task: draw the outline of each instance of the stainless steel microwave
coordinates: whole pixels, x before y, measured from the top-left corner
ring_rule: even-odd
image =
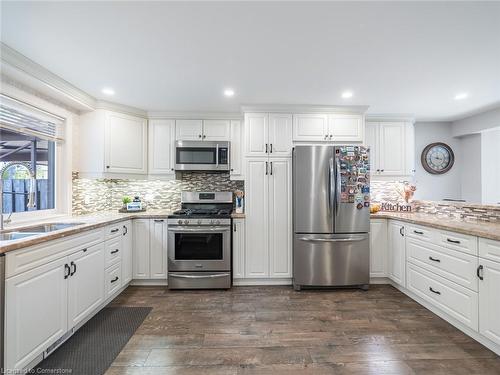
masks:
[[[230,167],[229,163],[230,144],[229,142],[207,141],[177,141],[175,148],[175,170],[182,171],[229,171]]]

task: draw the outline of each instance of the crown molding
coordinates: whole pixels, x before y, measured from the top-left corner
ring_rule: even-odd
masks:
[[[148,116],[147,111],[134,107],[120,104],[112,102],[101,100],[97,100],[94,109],[100,109],[109,110],[126,114],[136,116],[147,118]]]
[[[369,106],[359,105],[313,105],[267,104],[245,104],[241,106],[241,112],[256,112],[279,113],[341,113],[364,114],[368,110]]]
[[[146,116],[150,119],[199,119],[238,120],[242,119],[241,113],[236,112],[213,112],[191,111],[148,111]]]
[[[366,114],[365,119],[365,121],[370,122],[381,122],[385,121],[389,122],[391,121],[406,122],[411,122],[413,125],[416,121],[415,116],[410,114]]]

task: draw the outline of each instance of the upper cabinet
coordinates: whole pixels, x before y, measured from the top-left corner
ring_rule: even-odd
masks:
[[[191,141],[195,140],[214,141],[229,141],[230,137],[230,120],[189,120],[181,119],[176,121],[176,140]]]
[[[231,120],[230,125],[230,175],[231,179],[243,179],[243,146],[243,136],[242,125],[241,121],[237,120]]]
[[[253,157],[287,157],[291,156],[292,144],[292,115],[288,114],[266,113],[245,113],[245,155]]]
[[[150,175],[169,175],[174,176],[175,172],[174,168],[175,166],[174,144],[175,136],[175,120],[163,119],[154,119],[149,121],[149,134],[148,153],[149,151],[148,164],[149,168],[148,170]]]
[[[371,169],[372,177],[383,176],[409,176],[414,174],[415,170],[415,160],[414,127],[411,122],[397,121],[389,122],[366,122],[366,144],[370,147]]]
[[[102,109],[98,109],[92,112],[84,114],[80,117],[80,122],[78,131],[79,151],[79,168],[82,175],[92,176],[143,175],[147,175],[147,145],[148,139],[147,119]]]
[[[332,142],[337,144],[344,143],[358,143],[363,142],[364,132],[364,119],[362,115],[358,114],[293,114],[293,141],[298,142]]]

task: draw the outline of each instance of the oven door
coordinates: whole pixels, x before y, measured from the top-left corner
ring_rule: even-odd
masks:
[[[180,171],[199,170],[226,171],[229,170],[229,142],[189,141],[177,141],[175,151],[175,169]]]
[[[231,255],[230,226],[174,226],[168,228],[168,267],[169,271],[229,271],[231,268]]]

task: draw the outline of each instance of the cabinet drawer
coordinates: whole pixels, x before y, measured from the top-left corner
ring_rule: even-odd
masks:
[[[429,271],[461,285],[474,291],[478,291],[478,279],[476,273],[478,265],[478,257],[448,249],[415,239],[408,238],[406,242],[407,256],[407,260]]]
[[[407,286],[409,290],[428,302],[434,305],[445,313],[476,331],[478,331],[478,293],[472,291],[412,264],[408,264]]]
[[[492,239],[479,238],[479,256],[483,258],[495,261],[500,262],[500,241],[490,240]]]
[[[110,240],[107,240],[105,244],[105,257],[106,267],[108,267],[115,263],[120,261],[121,257],[122,250],[121,237],[117,237],[119,238],[114,238]]]
[[[112,296],[115,292],[119,290],[122,284],[121,264],[119,263],[111,267],[106,270],[105,284],[106,297]]]
[[[406,236],[412,238],[416,238],[429,241],[433,241],[436,232],[429,228],[415,225],[411,224],[406,224]]]
[[[121,235],[121,228],[122,230],[123,223],[115,223],[117,224],[110,225],[106,227],[105,235],[106,240],[110,239],[115,238]]]
[[[436,243],[440,245],[450,249],[462,251],[477,256],[478,253],[477,248],[477,237],[453,232],[443,231],[439,231],[436,237]]]

